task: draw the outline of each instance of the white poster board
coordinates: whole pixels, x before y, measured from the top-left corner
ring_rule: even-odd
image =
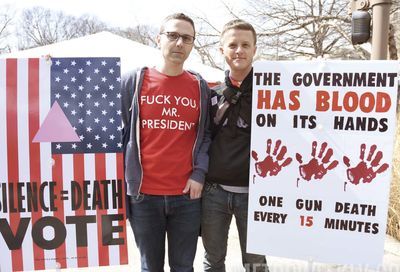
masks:
[[[376,266],[381,264],[383,256],[394,138],[396,122],[397,74],[399,67],[397,62],[383,61],[266,61],[254,63],[252,127],[250,166],[250,186],[247,252],[276,256],[341,264],[352,264]]]

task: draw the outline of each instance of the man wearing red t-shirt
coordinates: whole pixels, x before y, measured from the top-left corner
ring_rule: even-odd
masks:
[[[192,271],[200,225],[201,205],[200,199],[206,172],[208,168],[208,148],[210,141],[208,108],[209,90],[206,83],[198,74],[184,70],[183,65],[192,50],[195,37],[194,22],[183,13],[167,16],[156,39],[163,57],[159,66],[152,68],[142,68],[123,77],[122,84],[122,118],[124,125],[123,137],[125,160],[125,177],[129,202],[129,218],[141,256],[142,271],[164,271],[165,235],[168,239],[168,254],[171,271]]]

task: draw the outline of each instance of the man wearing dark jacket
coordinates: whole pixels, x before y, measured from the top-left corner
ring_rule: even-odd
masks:
[[[125,74],[122,80],[122,118],[124,126],[124,147],[125,177],[129,202],[129,219],[141,257],[141,271],[157,272],[163,271],[166,235],[168,239],[168,258],[171,271],[184,272],[192,272],[200,226],[201,204],[201,196],[203,184],[208,165],[208,148],[210,141],[208,129],[209,117],[208,113],[209,91],[207,84],[198,74],[184,70],[183,66],[192,49],[195,38],[195,30],[193,20],[181,12],[166,17],[160,29],[157,41],[162,53],[162,58],[158,66],[140,69],[136,72]]]
[[[209,169],[203,191],[202,216],[202,237],[205,250],[204,271],[225,271],[225,262],[228,234],[232,216],[235,216],[239,236],[242,255],[242,262],[247,271],[267,271],[265,256],[247,253],[246,248],[248,201],[250,142],[252,93],[252,64],[256,49],[256,33],[251,24],[241,20],[234,20],[229,22],[224,26],[221,36],[221,45],[220,49],[230,69],[226,72],[225,83],[218,87],[212,95],[211,102],[212,143],[209,152]]]

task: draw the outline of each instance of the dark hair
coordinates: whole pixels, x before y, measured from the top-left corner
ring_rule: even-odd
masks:
[[[257,41],[257,37],[256,32],[253,26],[249,23],[243,20],[239,19],[234,19],[225,24],[221,33],[220,37],[222,38],[223,36],[227,31],[232,29],[245,30],[251,31],[253,34],[254,39],[254,43],[255,45]]]
[[[160,28],[160,32],[161,34],[164,30],[164,27],[165,23],[171,20],[175,20],[174,19],[178,20],[182,20],[187,22],[190,23],[193,28],[195,34],[195,28],[193,20],[190,17],[183,13],[175,13],[170,15],[166,17],[165,17]]]

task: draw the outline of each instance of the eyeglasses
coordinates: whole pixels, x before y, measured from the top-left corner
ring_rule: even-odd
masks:
[[[182,38],[182,42],[186,44],[193,44],[195,39],[195,37],[188,35],[184,34],[180,34],[176,32],[163,32],[159,34],[167,35],[166,36],[169,41],[176,41],[180,38]]]

